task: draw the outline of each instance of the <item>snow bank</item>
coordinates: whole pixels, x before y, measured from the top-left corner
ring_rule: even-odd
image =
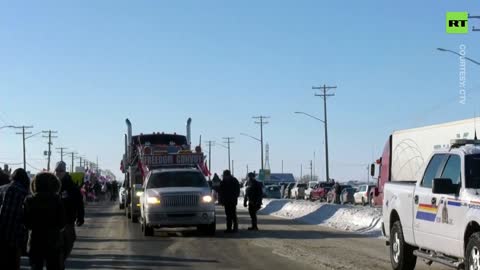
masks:
[[[264,199],[264,205],[262,210],[260,210],[260,214],[270,215],[295,220],[302,223],[325,226],[344,231],[367,234],[373,237],[377,237],[381,236],[381,219],[382,217],[380,208],[376,208],[347,205],[339,205],[297,200],[290,200],[282,199],[276,200]]]

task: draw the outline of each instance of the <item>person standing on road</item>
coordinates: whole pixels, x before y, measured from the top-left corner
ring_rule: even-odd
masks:
[[[115,180],[113,180],[111,184],[112,186],[112,188],[111,201],[115,202],[117,198],[118,192],[119,192],[118,189],[118,182]]]
[[[255,179],[255,173],[250,172],[248,175],[249,178],[248,183],[248,188],[246,189],[246,193],[244,199],[244,207],[248,207],[249,212],[251,219],[252,226],[247,229],[249,230],[258,231],[257,220],[257,211],[261,209],[262,204],[263,192],[263,184]]]
[[[65,209],[66,221],[64,232],[64,258],[65,260],[69,257],[74,245],[76,238],[75,225],[81,227],[84,223],[84,208],[83,199],[79,187],[74,184],[70,175],[66,171],[66,166],[65,162],[61,161],[56,164],[55,172],[56,176],[60,179],[61,183],[61,191],[60,195]]]
[[[60,270],[64,269],[64,258],[63,253],[64,237],[62,231],[65,226],[65,211],[59,194],[61,183],[55,175],[47,172],[43,172],[36,175],[31,186],[32,195],[25,200],[24,207],[25,225],[30,232],[30,237],[28,243],[28,251],[32,270],[42,270],[45,264],[48,270]]]
[[[334,186],[335,198],[334,203],[336,204],[340,204],[341,187],[339,183],[335,183]]]
[[[12,175],[12,181],[11,183],[0,187],[0,264],[5,267],[4,269],[20,269],[20,260],[21,254],[25,247],[27,234],[24,226],[23,205],[25,198],[28,194],[28,190],[30,182],[28,175],[24,169],[16,169]]]
[[[240,196],[240,185],[237,179],[232,176],[230,170],[225,170],[223,174],[223,180],[220,185],[220,192],[221,204],[224,205],[226,215],[227,223],[227,228],[226,233],[233,233],[238,232],[238,220],[236,210],[239,194]],[[233,229],[231,228],[233,224]]]

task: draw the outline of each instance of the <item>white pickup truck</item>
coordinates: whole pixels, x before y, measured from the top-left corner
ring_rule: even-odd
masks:
[[[387,239],[387,243],[390,247],[390,258],[393,269],[415,269],[417,257],[422,259],[429,265],[434,262],[458,269],[480,269],[480,140],[457,140],[452,142],[448,148],[434,151],[424,171],[422,178],[415,182],[407,181],[388,182],[385,186],[383,205],[383,232]]]

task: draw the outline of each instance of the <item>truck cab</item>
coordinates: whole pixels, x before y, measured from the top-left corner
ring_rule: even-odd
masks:
[[[393,269],[414,269],[417,257],[424,259],[429,264],[435,262],[455,268],[480,269],[480,144],[480,140],[454,140],[449,149],[437,150],[432,154],[423,173],[423,177],[417,181],[388,182],[385,186],[384,191],[383,214],[383,227],[387,242],[390,246],[390,256]]]
[[[215,235],[216,226],[215,203],[211,195],[211,190],[202,172],[195,168],[163,168],[150,171],[143,186],[140,197],[141,219],[142,230],[145,236],[153,236],[155,228],[168,227],[197,227],[198,231],[210,235]]]

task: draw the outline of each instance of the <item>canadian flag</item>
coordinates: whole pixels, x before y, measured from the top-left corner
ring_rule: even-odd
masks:
[[[200,167],[202,171],[205,176],[211,176],[211,171],[210,173],[206,160],[205,163],[200,163]]]

